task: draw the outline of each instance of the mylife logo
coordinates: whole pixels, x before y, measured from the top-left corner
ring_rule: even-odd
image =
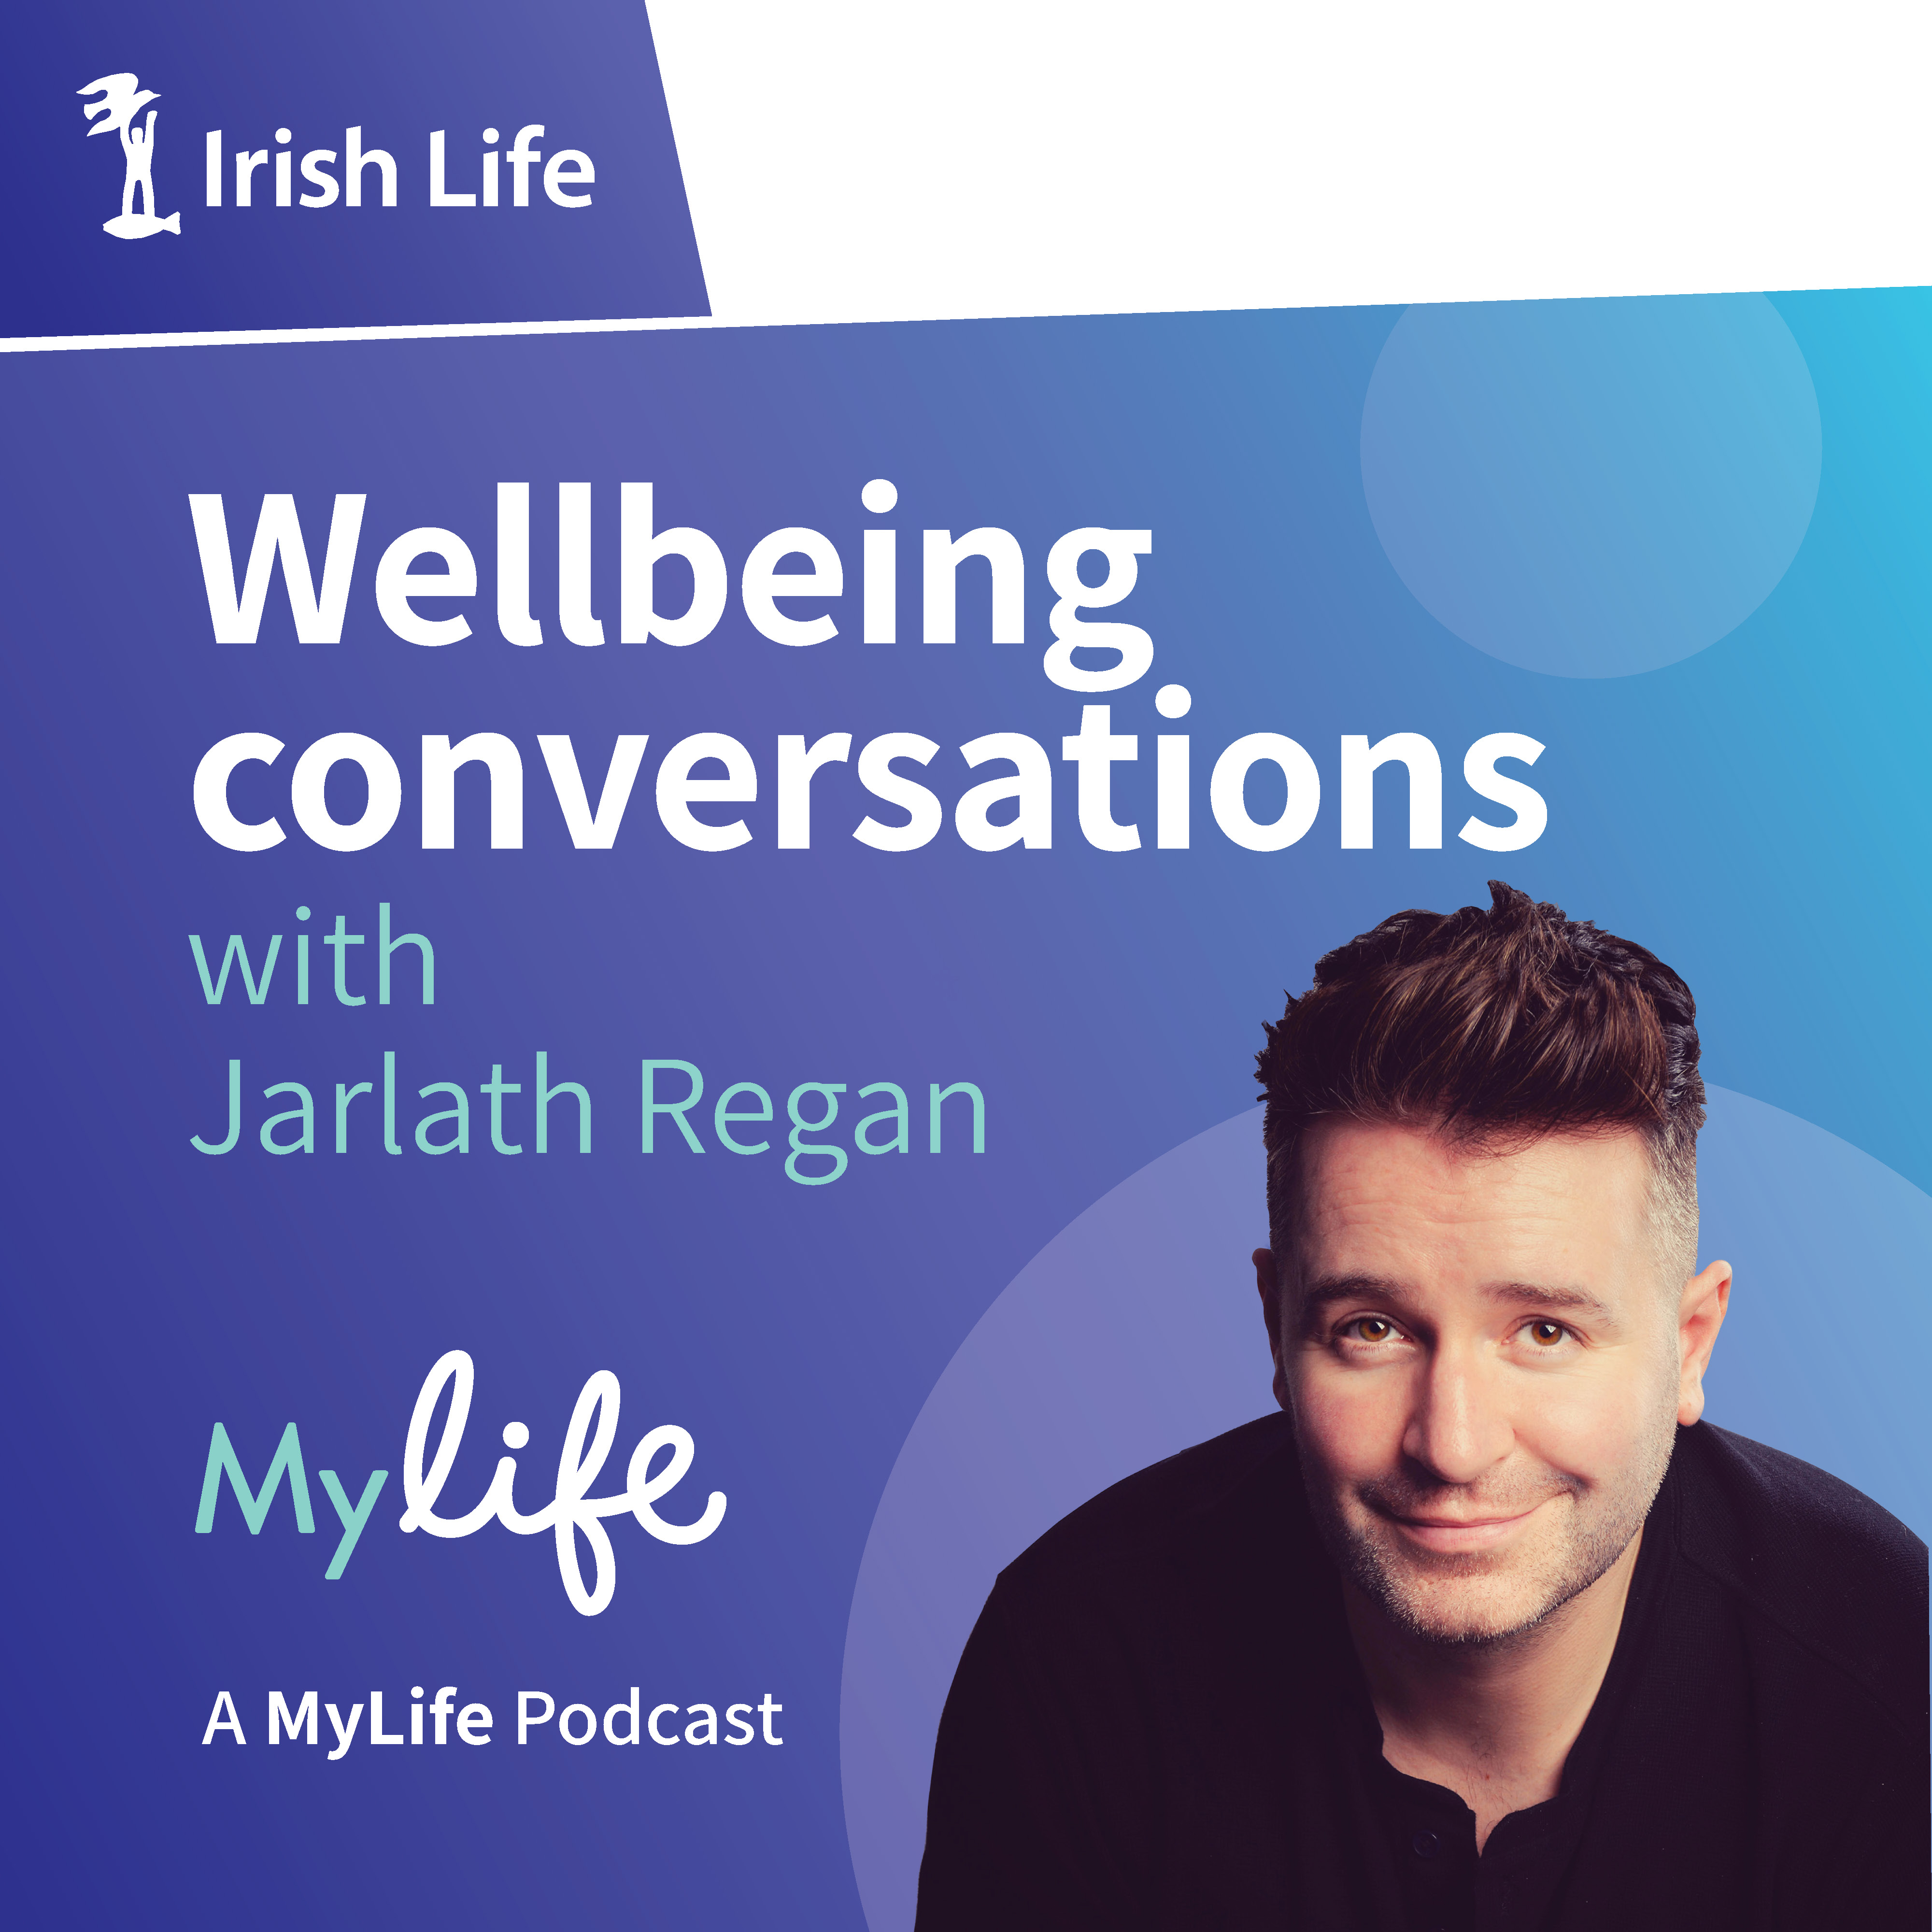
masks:
[[[396,156],[383,147],[365,146],[361,124],[345,128],[340,148],[316,147],[296,155],[291,128],[275,128],[273,147],[226,148],[224,130],[209,130],[205,137],[206,206],[223,208],[231,184],[235,208],[254,207],[268,184],[256,183],[257,171],[269,168],[274,206],[321,209],[337,204],[360,208],[368,190],[381,207],[396,207],[405,184]],[[428,135],[427,204],[433,208],[504,206],[503,176],[509,176],[508,206],[531,208],[534,176],[547,201],[566,210],[590,207],[596,168],[588,154],[569,147],[546,153],[537,144],[547,134],[543,123],[520,127],[507,152],[499,152],[500,131],[494,127],[482,129],[483,151],[473,167],[460,163],[458,179],[476,185],[452,187],[446,129]],[[303,189],[295,192],[297,160]]]
[[[81,98],[98,94],[103,98],[84,108],[85,115],[94,123],[88,130],[90,136],[111,131],[118,133],[125,164],[121,214],[103,224],[105,232],[120,239],[141,239],[165,231],[179,236],[179,212],[161,219],[155,215],[152,172],[157,110],[150,107],[141,125],[134,124],[140,108],[160,97],[154,92],[140,88],[136,75],[124,72],[104,76],[76,91]],[[142,205],[140,213],[134,209],[137,195]]]
[[[403,1450],[406,1508],[398,1528],[443,1539],[465,1538],[496,1520],[518,1536],[552,1532],[561,1577],[572,1606],[585,1616],[600,1614],[612,1601],[616,1586],[615,1552],[601,1518],[628,1514],[656,1541],[686,1546],[708,1539],[724,1520],[728,1498],[714,1490],[696,1522],[667,1522],[653,1507],[688,1474],[696,1453],[692,1437],[676,1424],[658,1424],[641,1437],[629,1456],[623,1491],[602,1497],[590,1495],[615,1442],[622,1397],[619,1378],[608,1370],[594,1372],[583,1386],[565,1433],[552,1499],[533,1513],[521,1513],[514,1502],[516,1458],[502,1456],[481,1500],[460,1516],[439,1516],[436,1508],[460,1450],[472,1399],[475,1370],[471,1356],[457,1348],[439,1358],[421,1387]],[[298,1532],[312,1534],[316,1526],[296,1424],[288,1423],[257,1491],[250,1486],[224,1425],[214,1424],[194,1528],[200,1534],[213,1532],[223,1478],[230,1483],[250,1534],[259,1535],[285,1474]],[[318,1473],[344,1528],[325,1579],[339,1580],[371,1514],[388,1472],[374,1470],[353,1504],[332,1469]],[[528,1426],[513,1420],[501,1432],[506,1447],[520,1450],[531,1440]],[[424,1469],[431,1426],[446,1387],[450,1400],[434,1454]],[[594,1582],[585,1587],[575,1540],[580,1532],[592,1551]]]

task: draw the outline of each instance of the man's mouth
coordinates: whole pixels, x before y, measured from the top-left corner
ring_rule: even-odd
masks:
[[[1377,1510],[1412,1546],[1437,1554],[1456,1554],[1486,1551],[1506,1544],[1522,1530],[1544,1504],[1540,1502],[1522,1509],[1466,1514],[1448,1512],[1401,1510],[1382,1507]]]

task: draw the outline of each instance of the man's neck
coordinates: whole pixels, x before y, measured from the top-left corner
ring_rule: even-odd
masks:
[[[1429,1642],[1400,1629],[1372,1600],[1351,1583],[1343,1588],[1349,1624],[1384,1735],[1383,1756],[1400,1772],[1455,1790],[1475,1814],[1478,1851],[1502,1817],[1556,1796],[1564,1764],[1603,1682],[1616,1641],[1641,1540],[1640,1532],[1606,1574],[1534,1628],[1497,1644],[1448,1646]]]

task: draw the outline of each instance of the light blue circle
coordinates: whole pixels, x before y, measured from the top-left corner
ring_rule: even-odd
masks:
[[[1012,1282],[962,1344],[918,1416],[888,1481],[862,1558],[850,1617],[842,1690],[841,1756],[848,1841],[870,1932],[908,1932],[912,1924],[933,1742],[946,1688],[969,1631],[998,1571],[1070,1509],[1129,1473],[1273,1408],[1270,1360],[1247,1254],[1267,1241],[1259,1111],[1255,1108],[1188,1142],[1134,1174],[1075,1220]],[[1715,1088],[1700,1148],[1702,1256],[1731,1260],[1737,1280],[1708,1382],[1710,1419],[1830,1469],[1924,1534],[1932,1526],[1932,1446],[1924,1426],[1925,1362],[1932,1358],[1932,1199],[1869,1156],[1801,1118]]]
[[[1620,676],[1674,663],[1712,644],[1740,625],[1774,588],[1796,556],[1816,506],[1822,449],[1818,402],[1803,355],[1772,303],[1756,294],[1412,307],[1397,322],[1373,372],[1363,412],[1360,464],[1369,509],[1388,560],[1418,602],[1459,638],[1517,667],[1575,677]]]

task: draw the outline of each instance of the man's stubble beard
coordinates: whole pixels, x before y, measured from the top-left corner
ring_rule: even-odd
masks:
[[[1447,1647],[1503,1644],[1535,1628],[1611,1570],[1642,1527],[1666,1474],[1676,1436],[1675,1392],[1668,1408],[1660,1403],[1639,1449],[1612,1489],[1540,1468],[1515,1486],[1466,1490],[1406,1484],[1400,1478],[1356,1485],[1352,1492],[1364,1521],[1352,1520],[1321,1484],[1310,1457],[1302,1457],[1303,1482],[1319,1533],[1336,1568],[1402,1631],[1419,1640]],[[1501,1563],[1485,1552],[1436,1556],[1402,1548],[1381,1510],[1409,1514],[1448,1504],[1452,1514],[1509,1515],[1567,1495],[1571,1501],[1554,1504],[1565,1516],[1565,1527],[1553,1545],[1523,1552]]]

